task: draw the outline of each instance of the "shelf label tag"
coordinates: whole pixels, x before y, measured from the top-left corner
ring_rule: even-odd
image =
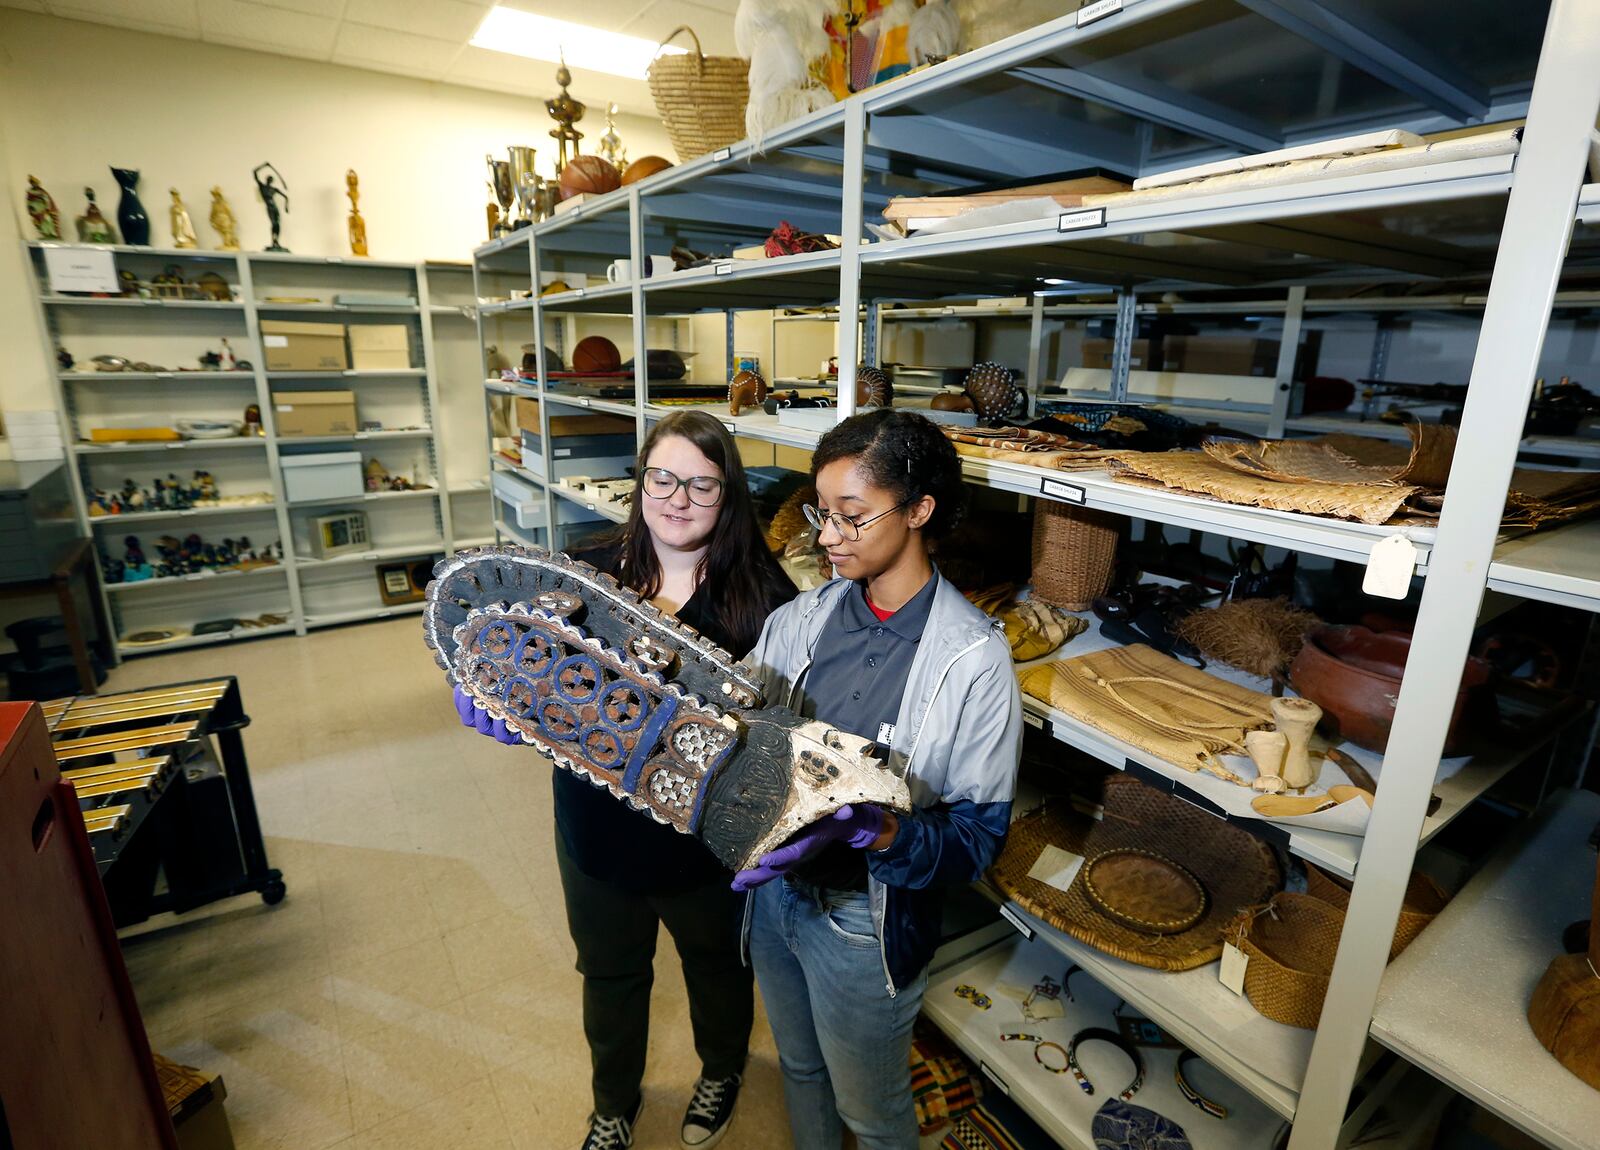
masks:
[[[113,253],[107,250],[79,250],[51,245],[42,250],[51,293],[84,292],[118,294],[122,289],[118,276]]]
[[[1244,992],[1244,984],[1248,961],[1248,956],[1231,942],[1225,942],[1222,951],[1219,979],[1223,986],[1235,994],[1242,996]]]
[[[732,261],[718,263],[715,265],[714,274],[719,276],[733,273],[734,265]]]
[[[731,158],[731,147],[723,147],[716,150],[713,154],[713,160],[718,162],[727,160]]]
[[[1084,5],[1076,12],[1076,27],[1080,28],[1112,15],[1119,13],[1123,10],[1123,0],[1096,0],[1096,2]]]
[[[1399,600],[1405,598],[1409,591],[1417,553],[1415,545],[1403,535],[1395,534],[1380,540],[1371,550],[1363,579],[1362,590],[1369,595]]]
[[[576,291],[576,298],[583,299],[586,294],[586,288],[578,288]]]
[[[1058,232],[1067,232],[1100,228],[1106,226],[1106,210],[1103,206],[1095,208],[1063,213],[1058,216]]]
[[[737,435],[738,429],[736,424],[731,422],[726,422],[724,425],[727,431],[732,435]]]
[[[1040,494],[1055,500],[1080,505],[1086,504],[1086,488],[1076,485],[1049,478],[1043,478],[1040,482]]]
[[[1043,718],[1025,709],[1022,714],[1022,718],[1025,724],[1036,729],[1044,730],[1045,722]]]
[[[1034,938],[1035,931],[1007,906],[1000,906],[999,914],[1018,931],[1026,939],[1030,941]]]
[[[1003,1094],[1009,1097],[1011,1092],[1007,1083],[985,1062],[980,1060],[980,1068],[986,1077],[990,1079]]]

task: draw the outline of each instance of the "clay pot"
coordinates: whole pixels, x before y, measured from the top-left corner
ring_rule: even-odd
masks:
[[[1375,633],[1362,626],[1323,626],[1312,631],[1290,669],[1290,681],[1297,693],[1323,707],[1322,731],[1330,737],[1348,741],[1371,751],[1384,752],[1393,722],[1402,677],[1412,637],[1402,632]],[[1459,724],[1468,698],[1487,683],[1491,669],[1483,659],[1468,658],[1453,709],[1444,751],[1447,755],[1457,750]]]
[[[893,389],[891,376],[880,368],[865,364],[859,364],[857,368],[855,394],[857,407],[886,407],[892,404]]]
[[[974,408],[971,399],[964,394],[957,394],[946,392],[933,397],[930,403],[930,408],[934,410],[961,412],[972,412]]]
[[[673,166],[671,162],[662,157],[654,155],[647,155],[631,162],[621,176],[621,184],[625,186],[638,182],[655,173]]]

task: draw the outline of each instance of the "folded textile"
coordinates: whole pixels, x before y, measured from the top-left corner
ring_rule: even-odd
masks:
[[[1241,786],[1245,781],[1221,762],[1220,753],[1244,754],[1244,733],[1273,726],[1270,696],[1228,683],[1139,643],[1040,665],[1021,674],[1021,690],[1067,714],[1184,769],[1208,773]]]
[[[1419,488],[1389,483],[1332,483],[1306,479],[1284,480],[1244,472],[1203,452],[1125,453],[1116,453],[1107,466],[1114,480],[1205,495],[1224,502],[1351,519],[1374,525],[1390,522]]]
[[[974,1108],[983,1094],[981,1083],[975,1077],[970,1066],[950,1041],[931,1026],[919,1025],[913,1039],[910,1058],[911,1089],[920,1134],[927,1135],[942,1129]]]
[[[940,1143],[941,1150],[1024,1150],[1021,1145],[1006,1128],[980,1105],[957,1120],[953,1129]]]
[[[1088,628],[1088,622],[1083,618],[1063,612],[1037,599],[1032,599],[1004,610],[1000,615],[1012,653],[1013,660],[1018,663],[1028,662],[1048,655]]]
[[[1019,428],[962,428],[941,424],[941,429],[960,454],[971,457],[992,459],[1052,469],[1065,470],[1100,467],[1112,453],[1101,448],[1053,433]]]

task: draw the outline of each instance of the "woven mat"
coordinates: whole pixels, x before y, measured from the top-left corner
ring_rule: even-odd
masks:
[[[1374,525],[1388,523],[1419,488],[1407,485],[1380,485],[1365,483],[1332,483],[1301,480],[1286,482],[1243,473],[1206,454],[1182,451],[1158,453],[1117,452],[1108,467],[1114,479],[1209,496],[1224,502],[1351,519]]]
[[[1385,465],[1365,465],[1329,446],[1308,441],[1280,441],[1270,440],[1248,441],[1209,439],[1202,444],[1202,450],[1210,457],[1237,471],[1267,479],[1293,483],[1308,481],[1321,483],[1395,485],[1393,468]]]
[[[1169,971],[1189,970],[1220,958],[1226,928],[1242,909],[1264,902],[1283,885],[1281,872],[1272,850],[1254,836],[1123,774],[1106,779],[1103,818],[1097,821],[1075,813],[1064,803],[1052,804],[1013,823],[1004,849],[989,871],[989,878],[1005,896],[1043,921],[1096,949],[1136,964]],[[1198,878],[1210,897],[1206,912],[1195,925],[1178,934],[1158,935],[1140,932],[1101,913],[1084,893],[1081,871],[1065,892],[1027,875],[1048,845],[1090,858],[1112,849],[1135,848],[1154,852],[1178,862]]]
[[[1232,782],[1242,781],[1217,758],[1220,751],[1243,754],[1243,733],[1273,725],[1269,696],[1226,682],[1139,643],[1036,666],[1020,675],[1021,690],[1086,723],[1184,769],[1211,773]]]
[[[1112,452],[1053,433],[1019,428],[962,428],[941,424],[941,430],[962,455],[1054,469],[1071,469],[1100,466]]]

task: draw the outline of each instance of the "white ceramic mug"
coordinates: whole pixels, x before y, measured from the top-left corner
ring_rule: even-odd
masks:
[[[648,260],[648,267],[647,276],[658,276],[668,274],[674,271],[675,266],[672,257],[667,255],[649,255]]]
[[[632,260],[625,258],[613,260],[607,269],[606,275],[608,282],[613,283],[628,282],[632,277]]]

